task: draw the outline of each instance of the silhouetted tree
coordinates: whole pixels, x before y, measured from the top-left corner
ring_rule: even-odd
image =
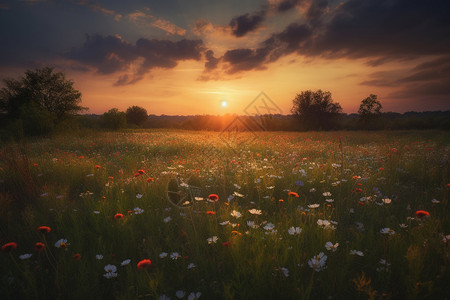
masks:
[[[330,92],[325,92],[320,89],[316,91],[307,90],[297,94],[293,101],[293,105],[291,112],[298,117],[303,128],[307,130],[318,130],[322,129],[326,130],[333,129],[336,125],[336,121],[339,115],[343,111],[339,103],[334,103]]]
[[[61,72],[54,72],[54,68],[45,67],[41,69],[27,70],[24,76],[17,79],[8,78],[3,80],[4,87],[0,89],[0,113],[2,113],[3,125],[4,131],[12,133],[12,137],[20,138],[24,135],[34,135],[50,133],[54,129],[63,130],[71,128],[75,124],[72,117],[85,108],[79,105],[81,101],[81,93],[73,87],[73,82],[65,78],[65,74]]]
[[[7,113],[10,118],[19,118],[23,111],[22,106],[27,105],[32,102],[38,105],[33,110],[37,108],[41,110],[45,110],[54,117],[54,121],[60,121],[67,116],[75,114],[84,109],[80,104],[81,100],[81,93],[73,87],[73,82],[65,78],[65,74],[61,72],[54,72],[54,69],[50,67],[45,67],[41,69],[31,70],[27,70],[24,77],[17,79],[4,79],[5,87],[0,90],[0,110]]]
[[[103,127],[111,129],[116,130],[123,128],[125,128],[127,124],[126,114],[124,112],[120,112],[117,108],[113,108],[103,114],[102,119]]]
[[[358,112],[359,122],[362,128],[367,129],[375,129],[376,125],[376,121],[381,115],[381,111],[382,107],[381,103],[377,99],[377,95],[370,94],[370,96],[362,100]]]
[[[134,125],[140,126],[147,120],[148,116],[147,111],[145,108],[137,106],[130,106],[126,111],[126,119],[128,124],[136,124]]]

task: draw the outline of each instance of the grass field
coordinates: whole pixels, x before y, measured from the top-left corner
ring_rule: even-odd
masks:
[[[427,131],[383,132],[230,133],[155,130],[103,133],[73,137],[64,136],[12,145],[3,145],[0,155],[0,245],[0,286],[2,299],[243,299],[449,299],[448,284],[450,280],[449,160],[450,140],[448,132]]]

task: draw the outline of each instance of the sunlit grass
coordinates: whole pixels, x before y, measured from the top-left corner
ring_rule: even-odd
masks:
[[[97,134],[92,136],[68,137],[31,141],[24,145],[9,145],[1,149],[0,190],[0,243],[16,242],[18,248],[0,253],[1,273],[1,288],[6,299],[96,298],[158,298],[164,295],[173,299],[199,296],[205,299],[291,299],[409,298],[444,298],[449,277],[448,162],[449,139],[445,132],[406,132],[258,133],[254,139],[251,133],[235,133],[234,140],[219,133],[157,130]],[[188,199],[190,206],[179,208],[168,201],[167,186],[174,174],[187,184],[199,188],[203,199]],[[313,269],[311,265],[322,251],[326,257],[322,265]],[[136,264],[145,259],[151,259],[150,268],[140,269]],[[54,244],[61,239],[67,239],[67,248],[57,248]],[[431,213],[428,218],[415,216],[417,209]],[[47,233],[40,233],[36,229],[44,224],[52,229]],[[207,200],[209,194],[217,194],[220,199],[215,203]],[[34,250],[37,241],[46,245],[43,251]],[[115,265],[116,271],[107,275],[106,265]],[[328,242],[340,244],[329,250],[324,246]]]

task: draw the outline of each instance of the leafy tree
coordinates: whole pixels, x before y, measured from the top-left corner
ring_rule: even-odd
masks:
[[[50,114],[54,116],[55,121],[58,122],[68,116],[73,115],[84,109],[80,104],[81,100],[81,93],[73,87],[73,81],[65,79],[65,74],[61,72],[54,72],[54,69],[50,67],[45,67],[41,69],[27,70],[24,77],[17,79],[4,79],[5,86],[0,91],[0,110],[7,113],[10,118],[19,118],[21,114],[21,107],[32,102],[36,104],[40,109],[45,110]]]
[[[316,91],[307,90],[297,94],[293,101],[293,105],[291,112],[298,117],[303,128],[307,130],[318,130],[323,129],[328,130],[334,128],[336,125],[336,121],[339,115],[343,111],[339,103],[334,103],[330,92],[325,92],[320,89]]]
[[[362,127],[366,129],[373,128],[376,126],[376,121],[381,115],[381,111],[382,107],[381,103],[377,99],[377,95],[370,94],[370,96],[362,100],[358,112],[359,121]]]
[[[31,101],[31,102],[25,104],[20,107],[20,117],[19,119],[22,123],[23,131],[29,135],[40,135],[49,133],[53,130],[54,126],[54,116],[48,111],[39,106],[36,102]]]
[[[137,106],[130,106],[126,111],[126,119],[128,124],[136,124],[134,125],[140,126],[147,120],[148,116],[147,111],[145,108]]]
[[[111,129],[116,130],[123,128],[125,128],[127,124],[126,114],[124,112],[120,112],[117,108],[113,108],[103,114],[102,119],[103,127]]]

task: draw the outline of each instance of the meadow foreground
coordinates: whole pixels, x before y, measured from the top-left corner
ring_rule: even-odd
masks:
[[[95,134],[81,137],[59,137],[29,141],[25,144],[2,146],[0,154],[0,267],[0,287],[3,299],[137,299],[425,299],[448,299],[450,278],[449,161],[450,140],[446,131],[288,133],[283,132],[231,133],[153,130]]]

